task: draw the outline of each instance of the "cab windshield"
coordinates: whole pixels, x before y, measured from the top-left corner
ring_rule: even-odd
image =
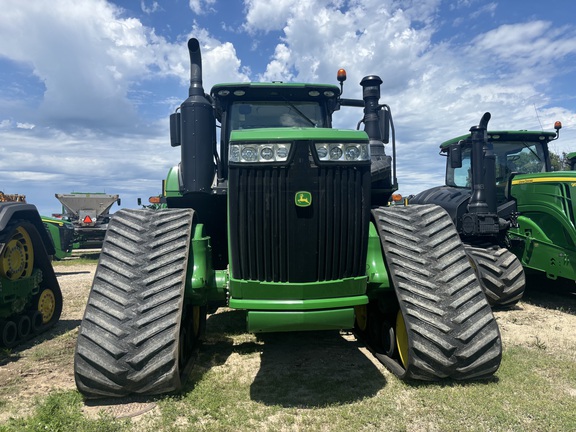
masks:
[[[501,183],[507,181],[511,173],[531,173],[546,172],[545,158],[543,146],[539,143],[524,141],[512,141],[508,142],[496,142],[493,146],[496,159],[496,182]],[[464,147],[462,153],[462,167],[458,168],[452,168],[448,165],[446,179],[447,185],[457,187],[470,188],[472,176],[471,172],[470,147]]]
[[[289,101],[239,101],[232,103],[229,116],[230,126],[230,130],[247,129],[281,127],[327,127],[322,107],[318,102]]]

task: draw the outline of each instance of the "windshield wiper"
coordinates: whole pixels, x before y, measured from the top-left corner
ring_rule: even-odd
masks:
[[[307,121],[311,126],[316,127],[318,125],[307,116],[289,100],[285,97],[282,95],[280,95],[285,102],[298,113],[300,117]]]

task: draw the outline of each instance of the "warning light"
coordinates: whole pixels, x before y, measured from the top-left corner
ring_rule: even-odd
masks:
[[[337,73],[337,80],[341,83],[347,79],[347,74],[345,70],[346,69],[339,69]]]
[[[90,216],[88,215],[87,214],[83,220],[83,223],[88,224],[92,223],[93,222]]]
[[[562,128],[562,124],[561,121],[556,121],[554,124],[554,129],[558,130]]]

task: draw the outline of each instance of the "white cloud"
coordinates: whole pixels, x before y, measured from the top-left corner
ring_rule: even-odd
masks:
[[[347,69],[349,78],[345,86],[345,97],[360,97],[360,88],[357,84],[364,75],[379,74],[383,80],[381,101],[391,105],[397,127],[399,176],[402,189],[412,193],[442,182],[444,160],[438,156],[438,147],[441,142],[467,132],[471,126],[476,125],[485,111],[492,112],[491,127],[515,129],[541,129],[533,106],[538,105],[544,129],[551,130],[555,114],[575,118],[571,111],[552,106],[553,101],[545,91],[556,74],[570,66],[566,66],[576,47],[572,34],[574,29],[554,29],[549,21],[535,21],[504,26],[473,36],[463,45],[431,42],[438,25],[438,1],[407,2],[369,1],[346,2],[346,8],[328,1],[280,2],[272,7],[266,1],[252,0],[247,2],[246,26],[254,33],[274,30],[281,31],[281,39],[260,79],[267,80],[277,79],[302,81],[335,82],[336,71],[340,66]],[[493,14],[498,4],[465,1],[458,4],[458,8],[474,8],[472,14],[487,15]],[[336,113],[335,126],[354,127],[362,112]]]
[[[210,11],[213,11],[212,5],[216,4],[216,0],[189,0],[189,6],[190,8],[195,14],[200,15],[204,14]]]
[[[16,125],[17,128],[22,129],[32,129],[36,126],[34,124],[28,123],[23,123],[17,122]]]
[[[151,14],[163,9],[162,8],[157,1],[152,1],[151,5],[147,6],[146,2],[143,0],[141,0],[141,10],[147,14]]]
[[[557,27],[551,22],[539,20],[504,25],[483,33],[463,34],[460,45],[449,41],[433,42],[442,20],[438,15],[440,0],[312,0],[305,2],[294,0],[245,0],[244,25],[232,32],[212,33],[222,25],[210,25],[224,2],[198,0],[187,3],[197,20],[170,37],[160,28],[147,27],[138,18],[104,0],[56,0],[52,2],[3,0],[3,12],[0,16],[0,58],[34,74],[34,92],[21,82],[0,94],[0,145],[4,156],[0,164],[0,189],[29,194],[31,201],[48,199],[58,205],[52,193],[80,190],[120,193],[126,206],[135,206],[135,198],[156,193],[169,167],[179,161],[179,150],[168,146],[167,115],[186,98],[189,75],[189,60],[185,42],[188,36],[198,37],[202,49],[205,91],[220,82],[256,80],[310,81],[336,83],[336,70],[342,66],[349,72],[343,95],[352,99],[361,97],[360,80],[367,74],[379,74],[383,80],[381,101],[391,106],[396,126],[400,192],[413,193],[442,182],[444,160],[437,155],[440,142],[468,131],[486,110],[492,112],[491,128],[534,129],[550,129],[554,120],[562,120],[565,126],[555,148],[568,151],[571,142],[576,143],[574,96],[552,84],[556,76],[571,77],[576,43],[574,27]],[[475,0],[459,0],[454,6],[487,16],[498,4]],[[361,110],[349,108],[336,113],[335,126],[353,128],[362,115]],[[141,0],[141,8],[150,20],[160,15],[157,1]],[[264,60],[261,66],[240,55],[244,52]],[[259,47],[262,53],[239,45],[238,39]],[[564,106],[549,89],[562,93]]]

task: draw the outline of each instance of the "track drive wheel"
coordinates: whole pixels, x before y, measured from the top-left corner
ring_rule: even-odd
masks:
[[[373,210],[373,216],[379,233],[387,267],[394,290],[395,298],[384,297],[372,300],[367,333],[379,336],[380,343],[374,343],[374,337],[369,338],[371,349],[375,356],[399,378],[433,381],[449,378],[460,380],[487,378],[493,375],[500,365],[502,351],[500,333],[490,307],[474,273],[459,236],[448,214],[441,208],[435,205],[412,205],[408,206],[383,207]]]
[[[186,304],[184,293],[194,212],[190,209],[142,210],[124,210],[117,211],[109,224],[77,342],[74,367],[76,386],[87,398],[120,397],[132,394],[159,394],[176,390],[181,387],[196,344],[201,335],[206,317],[204,309]]]
[[[507,249],[496,246],[478,247],[480,246],[465,245],[466,252],[472,264],[488,302],[494,308],[507,309],[513,307],[522,297],[524,293],[526,284],[524,271],[521,263],[515,255]]]
[[[31,228],[26,229],[26,225],[31,226],[30,224],[24,221],[17,221],[14,228],[5,245],[0,256],[0,274],[10,280],[16,280],[29,277],[32,273],[34,266],[34,251],[33,244],[28,231]]]

